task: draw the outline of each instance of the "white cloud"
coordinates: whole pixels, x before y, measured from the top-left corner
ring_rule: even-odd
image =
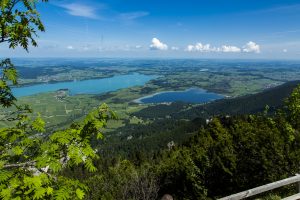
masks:
[[[259,45],[252,41],[248,42],[243,48],[243,52],[250,53],[260,53],[260,45]]]
[[[94,19],[98,19],[99,17],[96,12],[96,8],[91,6],[75,3],[70,3],[72,4],[68,4],[60,5],[60,7],[65,8],[67,13],[73,16],[77,16],[89,18]]]
[[[136,45],[135,48],[138,49],[140,49],[144,47],[140,45]]]
[[[188,45],[186,49],[185,50],[185,51],[189,51],[190,52],[194,51],[194,46],[192,45]]]
[[[209,44],[206,44],[198,43],[194,45],[188,45],[186,49],[185,50],[185,51],[194,52],[221,52],[222,50],[221,48],[217,47],[213,47]]]
[[[157,38],[153,38],[152,40],[152,44],[150,45],[150,49],[153,50],[168,50],[168,45],[163,43],[158,39]]]
[[[206,44],[198,43],[194,45],[188,45],[185,51],[192,52],[213,52],[232,53],[238,53],[242,52],[253,53],[260,53],[260,47],[259,45],[255,43],[250,41],[242,48],[236,46],[228,45],[224,45],[220,47],[214,47],[209,44]]]
[[[221,49],[222,52],[226,53],[230,53],[230,52],[234,53],[238,53],[242,51],[241,50],[239,47],[227,45],[223,45]]]
[[[289,51],[287,49],[283,49],[283,52],[286,53]]]
[[[74,50],[74,47],[70,45],[66,47],[68,48],[66,49],[73,50]]]
[[[178,51],[179,49],[179,47],[177,47],[173,46],[172,48],[171,46],[171,50]]]
[[[198,43],[194,45],[188,45],[186,49],[185,50],[185,51],[194,52],[196,51],[201,52],[214,52],[218,50],[217,48],[213,47],[212,48],[210,44],[206,44]]]
[[[149,13],[147,12],[142,11],[138,11],[136,12],[122,13],[120,14],[120,18],[124,20],[134,20],[138,18],[144,17],[149,15]]]

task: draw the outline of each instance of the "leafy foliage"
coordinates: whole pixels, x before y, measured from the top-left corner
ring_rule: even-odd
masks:
[[[0,65],[0,69],[2,72],[0,75],[2,75],[2,77],[0,79],[0,104],[5,107],[8,107],[12,105],[16,99],[13,95],[9,86],[9,84],[17,85],[17,72],[13,65],[9,59],[4,59],[6,60],[1,61]]]
[[[12,93],[11,86],[17,84],[18,75],[17,71],[9,59],[5,59],[0,64],[0,104],[1,108],[10,107],[14,107],[15,111],[9,113],[1,120],[11,122],[12,126],[3,128],[0,128],[0,199],[60,199],[64,200],[73,198],[78,199],[83,199],[88,188],[76,179],[68,178],[62,175],[62,171],[67,168],[71,168],[77,166],[81,166],[89,172],[95,172],[94,160],[98,158],[97,151],[91,147],[91,140],[101,139],[103,137],[102,130],[106,125],[107,120],[116,118],[115,113],[111,111],[107,105],[103,104],[89,114],[82,123],[74,123],[67,129],[49,133],[45,130],[45,123],[39,114],[36,118],[32,119],[27,115],[33,111],[26,105],[18,105],[16,99]],[[1,0],[0,5],[0,43],[8,42],[10,48],[14,48],[20,46],[27,50],[30,44],[37,47],[35,37],[37,36],[36,31],[44,31],[44,27],[39,17],[36,7],[37,1],[29,0]]]
[[[39,17],[39,14],[36,9],[36,0],[1,0],[0,5],[1,10],[0,11],[0,43],[8,42],[10,48],[15,48],[20,45],[22,47],[27,50],[30,44],[33,46],[37,46],[37,41],[36,43],[35,37],[37,37],[37,31],[46,31]],[[47,0],[41,0],[45,2],[49,0]]]
[[[105,126],[107,119],[114,118],[114,113],[111,112],[108,107],[104,104],[94,111],[92,115],[89,115],[83,123],[77,123],[65,130],[57,131],[51,134],[45,133],[44,125],[44,121],[39,117],[33,120],[28,117],[17,122],[17,125],[11,128],[0,128],[0,178],[1,198],[6,199],[16,198],[43,199],[53,196],[57,199],[83,198],[84,194],[88,188],[76,180],[69,179],[61,175],[61,171],[67,168],[81,165],[90,172],[94,172],[97,170],[92,161],[98,158],[97,151],[92,148],[91,141],[101,134],[100,129]]]

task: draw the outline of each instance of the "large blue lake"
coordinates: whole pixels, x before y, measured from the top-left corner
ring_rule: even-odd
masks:
[[[136,101],[136,102],[143,103],[156,103],[175,102],[179,101],[191,103],[204,103],[209,102],[215,100],[224,98],[224,96],[214,93],[207,92],[207,91],[202,89],[196,88],[192,88],[184,91],[177,91],[163,92],[159,93],[146,97],[141,98],[137,100]]]
[[[97,79],[88,80],[72,82],[62,82],[51,84],[40,84],[36,85],[17,88],[13,88],[12,91],[15,96],[18,97],[28,96],[48,92],[52,92],[56,91],[60,89],[69,89],[71,95],[82,94],[98,94],[108,92],[115,91],[119,89],[127,88],[135,86],[142,86],[147,82],[151,80],[156,78],[156,76],[152,76],[140,74],[135,73],[135,74],[124,75],[120,75],[109,78]]]

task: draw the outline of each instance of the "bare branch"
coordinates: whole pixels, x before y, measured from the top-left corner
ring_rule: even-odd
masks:
[[[35,166],[36,162],[34,161],[27,161],[29,162],[22,163],[12,164],[8,164],[3,166],[4,169],[12,168],[29,167]]]

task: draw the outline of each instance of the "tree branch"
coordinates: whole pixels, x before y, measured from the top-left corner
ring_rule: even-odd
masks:
[[[22,163],[12,164],[8,164],[3,166],[4,169],[13,168],[26,167],[35,166],[36,162],[34,161],[27,161],[29,162]]]
[[[0,43],[8,42],[10,40],[6,39],[2,39],[1,41],[0,39]]]

